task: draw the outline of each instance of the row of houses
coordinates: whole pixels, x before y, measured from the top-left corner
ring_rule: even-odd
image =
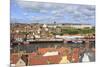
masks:
[[[93,47],[89,48],[91,47],[89,45],[85,45],[85,49],[84,47],[78,48],[67,48],[63,47],[59,48],[39,48],[37,52],[27,53],[23,52],[17,53],[12,53],[11,56],[10,60],[11,66],[18,66],[16,67],[23,66],[29,66],[36,65],[51,64],[64,64],[71,63],[86,62],[94,62],[95,60],[95,48]]]
[[[80,62],[79,61],[79,48],[74,48],[72,52],[69,51],[72,51],[68,48],[61,47],[63,48],[54,49],[56,48],[39,48],[37,53],[33,52],[34,53],[19,53],[11,54],[11,65],[20,66],[35,65],[39,65],[42,64],[40,65],[47,64],[58,64],[71,63],[72,59],[74,63]]]
[[[11,31],[10,29],[11,33],[11,36],[15,35],[13,36],[16,38],[25,38],[25,35],[23,34],[28,34],[27,38],[35,38],[33,37],[40,38],[49,38],[47,37],[51,38],[55,36],[54,35],[53,33],[59,33],[63,30],[60,29],[71,27],[72,28],[81,28],[79,29],[87,28],[91,28],[95,26],[88,24],[73,24],[75,23],[71,24],[73,23],[68,24],[70,23],[60,24],[17,24],[17,22],[14,26],[14,24],[11,24]]]
[[[45,25],[35,24],[34,25],[32,24],[33,25],[27,24],[20,24],[22,25],[18,24],[14,26],[11,26],[11,38],[18,39],[16,38],[20,39],[24,39],[23,38],[27,37],[27,39],[41,38],[50,38],[54,36],[51,34],[51,29],[50,29],[44,24]],[[28,36],[26,36],[26,35],[27,35]]]

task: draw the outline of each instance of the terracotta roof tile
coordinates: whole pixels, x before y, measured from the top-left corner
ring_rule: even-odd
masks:
[[[15,55],[11,55],[10,61],[11,59],[11,64],[16,64],[17,62],[20,58],[17,54]]]
[[[61,58],[61,56],[57,56],[59,55],[55,56],[40,56],[30,57],[29,60],[29,64],[32,65],[47,64],[56,64],[60,62]]]

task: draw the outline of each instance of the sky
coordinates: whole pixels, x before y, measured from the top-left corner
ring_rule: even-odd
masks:
[[[11,0],[11,9],[10,7],[11,11],[11,21],[12,23],[16,22],[21,23],[54,23],[54,21],[57,23],[83,23],[95,25],[95,5],[88,5],[72,4],[59,3],[55,3],[39,2],[31,1],[15,0]]]

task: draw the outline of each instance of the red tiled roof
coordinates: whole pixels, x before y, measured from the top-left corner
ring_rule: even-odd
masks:
[[[38,53],[43,54],[47,53],[45,52],[56,50],[56,48],[39,48],[38,51]]]
[[[72,58],[74,59],[73,62],[75,63],[79,61],[79,54],[77,53],[78,54],[74,53],[73,52]]]
[[[30,55],[29,58],[29,64],[32,65],[37,65],[42,64],[46,64],[46,63],[45,59],[40,56],[34,56]]]
[[[73,62],[75,63],[79,61],[79,48],[74,48],[73,51],[72,58],[74,59]]]
[[[74,48],[73,51],[74,53],[78,53],[80,50],[80,48]]]
[[[34,52],[31,53],[32,56],[36,56],[38,54]]]
[[[48,56],[44,58],[48,58],[46,59],[51,63],[56,64],[60,62],[61,58],[62,57],[57,55],[55,56]]]
[[[68,54],[70,50],[68,49],[70,48],[65,48],[63,47],[56,50],[62,55],[65,51],[67,54]]]
[[[71,55],[72,56],[69,52],[69,54],[67,54],[67,58],[70,62],[72,59]]]
[[[58,51],[61,55],[64,51],[68,53],[69,53],[69,48],[65,48],[63,47],[61,48],[56,48],[58,49],[54,48],[40,48],[38,49],[38,53],[43,54],[44,54],[49,51]]]
[[[61,56],[57,56],[59,55],[55,56],[41,56],[29,57],[29,64],[32,65],[47,64],[53,64],[51,63],[55,64],[59,63],[61,59]]]
[[[16,53],[15,55],[11,55],[10,62],[11,60],[11,64],[16,64],[17,62],[20,58]]]

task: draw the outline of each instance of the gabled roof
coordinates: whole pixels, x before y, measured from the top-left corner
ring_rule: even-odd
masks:
[[[19,54],[12,54],[10,59],[11,63],[12,64],[16,64],[17,62],[21,57],[17,55]]]
[[[71,51],[70,50],[69,48],[62,47],[60,48],[39,48],[38,51],[39,54],[43,55],[48,52],[51,52],[58,51],[58,52],[61,56],[65,51],[67,54]]]
[[[38,53],[43,54],[44,54],[49,51],[53,51],[57,49],[53,48],[38,48]]]
[[[20,58],[16,64],[16,66],[26,66],[26,63]]]
[[[34,65],[47,64],[58,64],[60,62],[61,58],[61,56],[57,55],[53,56],[39,56],[29,57],[29,63],[30,65]]]
[[[13,54],[11,54],[11,59],[10,57],[11,64],[15,64],[21,59],[23,62],[28,63],[28,57],[25,56],[27,55],[20,55],[17,53]]]
[[[77,48],[75,48],[73,49],[72,58],[73,62],[75,63],[79,61],[79,50],[81,49]]]

